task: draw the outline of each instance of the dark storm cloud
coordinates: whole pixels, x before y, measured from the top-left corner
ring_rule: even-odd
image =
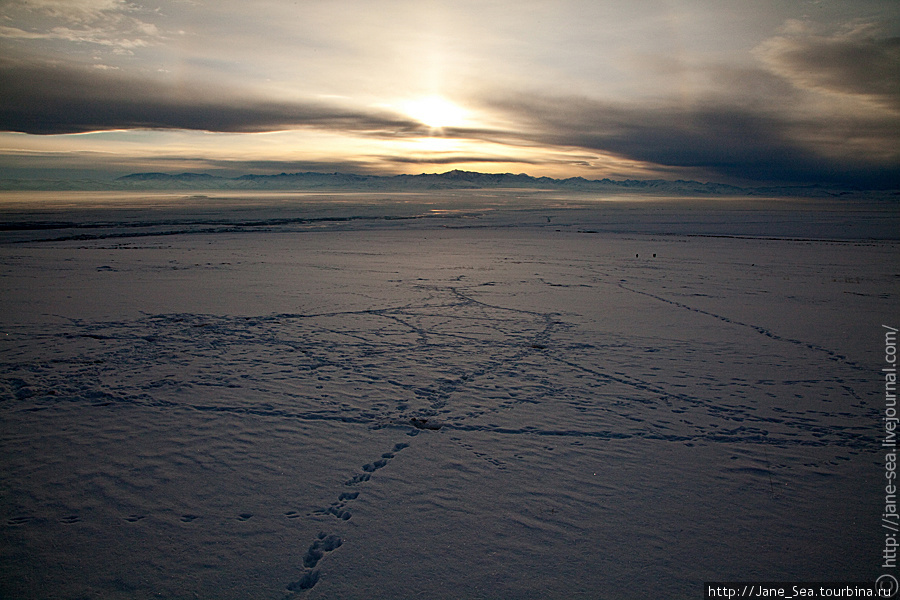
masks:
[[[115,72],[61,67],[2,64],[0,71],[0,130],[36,134],[65,134],[126,129],[179,129],[224,132],[266,132],[310,126],[340,131],[364,132],[375,135],[398,136],[420,134],[423,126],[417,122],[384,112],[346,110],[325,104],[280,102],[240,97],[228,91],[124,77]]]
[[[703,71],[713,85],[667,101],[616,101],[582,97],[558,97],[539,94],[497,95],[486,102],[504,112],[510,120],[523,124],[524,137],[537,143],[587,149],[670,168],[693,168],[708,173],[709,177],[794,183],[830,183],[870,187],[900,187],[900,38],[878,37],[876,25],[847,26],[838,34],[820,35],[794,23],[790,32],[764,41],[753,53],[762,60],[761,68],[709,65]]]
[[[774,37],[757,48],[756,52],[774,72],[798,86],[841,94],[867,96],[895,109],[900,109],[900,37],[877,38],[872,34],[871,27],[861,26],[846,32],[828,36],[816,35],[801,31],[791,35]]]
[[[527,126],[523,136],[537,143],[582,148],[668,167],[701,169],[714,178],[777,181],[789,183],[835,183],[866,186],[893,187],[900,185],[900,167],[871,157],[864,152],[854,155],[829,155],[818,150],[824,130],[832,137],[851,136],[886,145],[900,139],[900,121],[894,117],[861,116],[793,118],[783,112],[750,103],[718,102],[712,99],[689,104],[627,105],[584,98],[548,97],[521,95],[492,103]]]
[[[218,159],[196,156],[169,156],[160,153],[149,158],[145,156],[131,156],[110,152],[83,151],[45,152],[36,151],[22,152],[0,150],[0,176],[11,177],[55,177],[57,172],[78,173],[80,177],[96,176],[97,165],[102,165],[107,176],[111,177],[147,171],[184,172],[204,172],[226,177],[232,177],[247,174],[270,174],[282,172],[344,172],[364,174],[381,174],[376,164],[365,160],[264,160]]]

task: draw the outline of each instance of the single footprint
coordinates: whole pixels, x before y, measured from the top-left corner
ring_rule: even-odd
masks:
[[[241,513],[237,518],[241,521],[246,521],[253,517],[253,513]]]
[[[371,476],[370,473],[364,473],[362,474],[358,474],[349,480],[345,482],[345,486],[353,486],[358,484],[369,480]]]
[[[317,570],[307,571],[299,580],[286,585],[289,591],[298,591],[310,589],[319,581],[319,571]]]
[[[186,514],[181,516],[180,520],[186,523],[191,522],[199,518],[199,516],[190,514]]]
[[[136,522],[141,520],[145,518],[145,515],[139,515],[133,514],[126,517],[125,516],[125,520],[129,522]]]
[[[303,559],[304,567],[311,569],[314,568],[326,552],[330,552],[342,545],[342,541],[340,537],[333,535],[327,535],[323,532],[320,532],[317,539],[309,548]]]
[[[82,519],[77,515],[69,515],[60,519],[61,522],[67,524],[73,524],[78,522]]]
[[[431,430],[435,431],[441,429],[443,425],[439,423],[433,422],[426,418],[411,418],[409,422],[417,429],[422,430]]]
[[[332,506],[325,510],[323,514],[332,514],[336,517],[343,520],[348,520],[352,517],[352,513],[340,506]]]

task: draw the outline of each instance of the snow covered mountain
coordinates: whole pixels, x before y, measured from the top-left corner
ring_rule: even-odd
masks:
[[[496,188],[560,190],[621,194],[635,193],[670,196],[834,196],[857,193],[861,190],[832,188],[814,185],[802,186],[741,187],[722,183],[687,180],[615,180],[609,179],[591,180],[580,177],[561,179],[506,173],[498,174],[456,170],[443,173],[386,176],[339,173],[303,172],[268,175],[249,174],[236,177],[224,177],[203,173],[186,172],[175,174],[151,172],[126,175],[110,181],[88,180],[0,180],[0,189],[16,190],[284,190],[413,191]],[[897,192],[882,192],[877,194],[897,196]]]

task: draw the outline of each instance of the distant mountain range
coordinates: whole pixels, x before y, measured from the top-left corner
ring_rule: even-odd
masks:
[[[154,188],[295,190],[324,189],[373,190],[411,190],[509,188],[535,189],[622,190],[661,191],[678,193],[731,194],[744,192],[742,188],[721,184],[692,181],[635,180],[614,181],[609,179],[589,180],[579,177],[560,179],[545,177],[534,177],[524,174],[495,174],[453,170],[440,174],[427,174],[386,176],[312,172],[284,173],[273,175],[245,175],[233,178],[227,178],[195,173],[167,174],[163,173],[138,173],[118,178],[116,182],[142,188]]]
[[[416,191],[500,188],[561,190],[613,193],[635,193],[670,196],[832,196],[857,193],[857,190],[839,189],[816,186],[740,187],[727,184],[686,180],[590,180],[580,177],[561,179],[507,173],[497,174],[454,170],[439,174],[400,175],[388,176],[309,172],[285,173],[274,175],[246,175],[230,178],[201,173],[137,173],[123,176],[111,181],[79,180],[0,180],[0,189],[11,190],[278,190]]]

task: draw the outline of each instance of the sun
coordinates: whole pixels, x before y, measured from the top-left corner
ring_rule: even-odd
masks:
[[[467,118],[467,111],[459,106],[440,96],[430,96],[406,102],[402,106],[403,111],[409,116],[434,129],[448,127],[455,127],[464,125]]]

